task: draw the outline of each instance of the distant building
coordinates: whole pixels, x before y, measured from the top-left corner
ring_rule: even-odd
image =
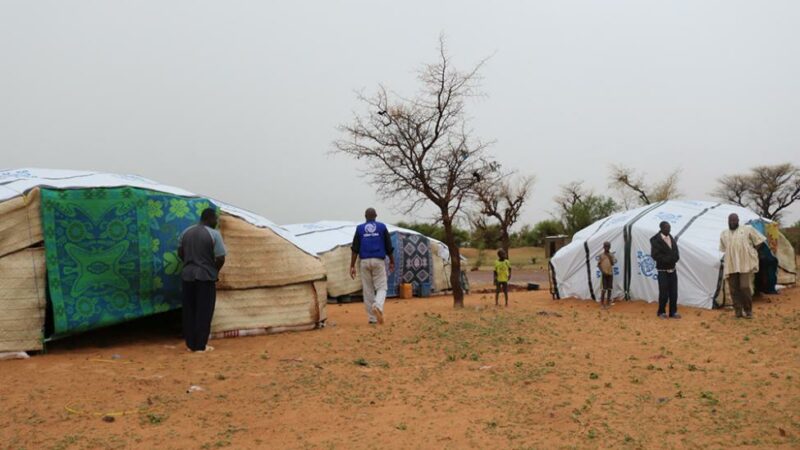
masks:
[[[570,243],[571,239],[568,235],[556,235],[554,236],[548,236],[544,238],[545,254],[546,258],[550,258],[561,248],[565,246]]]

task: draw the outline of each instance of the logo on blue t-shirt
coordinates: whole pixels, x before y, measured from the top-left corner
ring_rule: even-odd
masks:
[[[380,233],[378,231],[378,227],[377,223],[373,222],[367,222],[364,226],[364,232],[363,237],[371,238],[376,237],[380,237]]]
[[[382,259],[386,257],[387,249],[383,239],[383,233],[387,231],[385,225],[377,222],[368,222],[358,227],[357,231],[360,241],[360,249],[359,254],[362,259],[373,258],[378,258]]]

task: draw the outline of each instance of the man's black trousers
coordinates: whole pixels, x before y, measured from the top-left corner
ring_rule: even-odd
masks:
[[[657,276],[659,291],[659,300],[658,315],[665,314],[667,303],[669,303],[669,316],[674,316],[677,312],[678,284],[677,272],[673,270],[673,272],[659,271]]]
[[[211,323],[215,307],[216,295],[215,281],[183,281],[183,333],[187,347],[193,351],[201,351],[205,350],[210,334]]]

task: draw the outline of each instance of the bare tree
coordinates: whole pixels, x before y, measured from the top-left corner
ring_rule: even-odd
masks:
[[[500,229],[499,225],[489,223],[486,216],[476,211],[472,211],[467,216],[470,226],[471,246],[482,249],[489,248],[493,248],[500,242]]]
[[[740,206],[755,210],[760,216],[772,220],[779,221],[785,209],[796,201],[800,200],[800,168],[789,163],[785,163],[772,166],[758,166],[751,169],[749,173],[723,176],[718,181],[719,186],[713,193],[716,197]]]
[[[433,204],[445,232],[445,243],[448,247],[451,259],[451,281],[455,307],[463,307],[463,291],[460,280],[461,265],[460,254],[456,241],[454,226],[467,202],[473,199],[475,185],[483,181],[495,179],[500,166],[488,156],[486,150],[489,144],[475,137],[468,125],[464,103],[470,98],[480,94],[478,87],[479,77],[478,73],[485,60],[466,72],[454,68],[447,53],[444,38],[440,36],[438,62],[422,66],[418,76],[422,89],[414,98],[406,98],[393,93],[381,85],[373,96],[358,95],[358,99],[366,106],[367,111],[360,115],[356,114],[352,121],[338,128],[346,136],[334,142],[337,151],[366,162],[365,173],[380,195],[406,205],[405,213],[410,213],[425,203]]]
[[[527,176],[514,180],[504,179],[496,184],[482,183],[477,186],[476,192],[480,213],[484,216],[496,219],[500,229],[500,244],[508,255],[510,244],[510,229],[517,221],[523,207],[529,196],[531,188],[534,182],[534,177]]]
[[[625,203],[627,203],[627,193],[633,193],[636,197],[638,202],[642,205],[646,205],[657,202],[677,198],[681,196],[677,186],[679,178],[680,170],[677,169],[661,180],[655,182],[647,183],[645,174],[638,174],[635,170],[619,165],[611,165],[610,186],[617,189],[622,195]]]
[[[749,189],[750,181],[747,175],[737,174],[739,175],[729,175],[721,177],[718,181],[719,186],[713,193],[716,197],[737,205],[746,207],[748,200],[747,198]]]
[[[583,186],[583,181],[573,181],[569,183],[561,186],[561,193],[553,199],[558,205],[561,212],[570,210],[576,205],[580,203],[583,199],[591,194],[591,192],[586,190]]]

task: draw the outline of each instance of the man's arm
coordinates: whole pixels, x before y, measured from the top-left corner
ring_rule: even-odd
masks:
[[[674,258],[675,258],[674,262],[677,263],[680,259],[680,254],[679,247],[677,242],[678,241],[673,238],[672,241],[674,249]]]
[[[356,270],[355,266],[358,255],[355,251],[351,252],[350,273],[351,279],[355,279],[356,275]]]
[[[658,243],[655,239],[657,238],[652,238],[650,242],[651,244],[651,256],[653,260],[657,262],[657,263],[661,261],[661,254],[659,248]]]
[[[354,236],[353,241],[351,247],[351,252],[350,273],[351,279],[355,279],[356,275],[356,271],[355,266],[358,255],[360,251],[360,240],[358,239],[358,235],[357,230]]]
[[[218,271],[222,268],[225,263],[225,259],[227,252],[221,233],[214,229],[212,235],[214,243],[214,248],[215,264]]]
[[[507,263],[508,264],[509,278],[508,276],[509,281],[510,281],[512,273],[512,268],[509,260]]]
[[[179,240],[178,244],[177,253],[180,260],[183,261],[184,257],[184,253],[182,243],[183,237],[185,233],[185,229],[179,236]]]
[[[385,229],[384,238],[384,246],[386,250],[390,262],[389,267],[389,272],[393,272],[395,268],[394,255],[394,249],[392,245],[390,233]]]
[[[748,227],[749,237],[753,246],[761,252],[762,247],[766,245],[767,239],[756,231],[753,227]]]

